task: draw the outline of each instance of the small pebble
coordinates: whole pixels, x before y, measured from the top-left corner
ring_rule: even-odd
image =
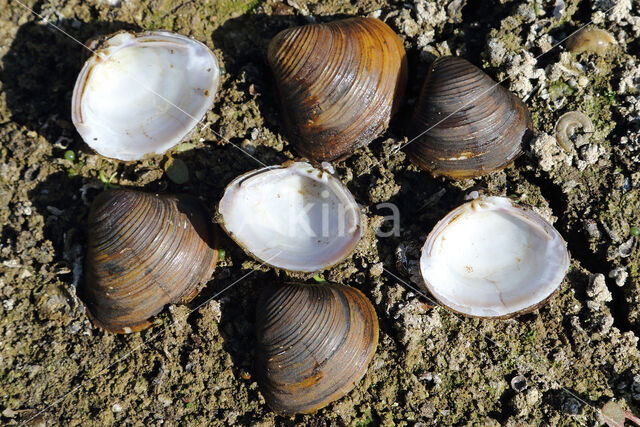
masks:
[[[53,206],[47,206],[46,209],[55,216],[61,216],[63,213],[63,211]]]
[[[248,139],[244,139],[240,145],[241,149],[243,150],[247,153],[251,155],[255,154],[256,150],[256,145],[254,141]]]
[[[589,79],[585,76],[579,76],[578,79],[578,85],[581,87],[586,87],[589,83]]]
[[[553,11],[553,17],[557,19],[562,17],[565,11],[565,4],[564,0],[556,0]]]
[[[3,261],[2,265],[5,267],[10,268],[20,268],[21,266],[20,262],[16,259],[12,259],[12,260]]]
[[[604,302],[609,302],[612,300],[612,296],[607,287],[606,284],[605,278],[603,274],[596,274],[591,276],[589,284],[586,291],[588,297],[599,303]]]
[[[634,249],[635,243],[635,237],[631,237],[631,238],[626,241],[626,242],[619,246],[618,250],[619,254],[622,258],[626,258],[630,256]]]
[[[640,374],[634,376],[633,381],[631,388],[632,395],[635,400],[640,400]]]
[[[82,325],[81,323],[76,321],[67,327],[67,332],[72,335],[75,334],[81,329]]]
[[[181,152],[185,152],[191,150],[195,148],[195,145],[192,143],[184,142],[186,143],[182,143],[175,147],[175,151],[179,153]]]
[[[576,415],[580,413],[582,408],[582,404],[580,402],[573,398],[569,398],[565,400],[561,406],[561,410],[565,413],[572,415]]]
[[[380,263],[373,264],[370,268],[370,275],[374,277],[376,277],[382,275],[384,269],[383,267],[383,263],[379,262]]]
[[[629,275],[625,268],[621,267],[619,267],[610,271],[608,275],[610,279],[611,278],[615,280],[615,284],[619,287],[625,286],[624,285]]]
[[[474,200],[478,198],[479,196],[479,192],[475,190],[466,194],[464,198],[465,201]]]
[[[533,388],[528,391],[526,395],[526,400],[529,405],[529,406],[533,406],[539,401],[540,397],[540,393],[537,389]]]
[[[610,227],[604,222],[602,222],[602,226],[605,230],[609,236],[610,239],[614,242],[619,242],[620,238],[616,230]]]
[[[68,150],[64,152],[64,158],[73,162],[76,160],[76,156],[73,150]]]
[[[597,222],[592,219],[587,219],[583,221],[583,225],[588,235],[592,238],[596,240],[600,239],[601,235],[601,234],[598,228]]]
[[[432,381],[433,379],[433,374],[430,372],[425,372],[421,374],[420,373],[419,379],[421,380],[428,381]]]
[[[599,147],[595,144],[589,144],[580,148],[580,158],[588,164],[594,164],[598,161],[599,157],[599,151],[600,153]]]
[[[608,333],[613,325],[614,321],[613,316],[606,314],[600,315],[602,316],[597,316],[593,321],[593,325],[596,330],[602,335],[604,335]]]
[[[185,183],[189,181],[189,172],[187,167],[185,163],[180,159],[169,158],[165,165],[165,171],[169,179],[173,182],[180,185]]]
[[[160,395],[159,397],[158,395],[158,401],[164,405],[165,407],[169,406],[174,402],[169,397],[164,395]]]
[[[330,174],[335,174],[335,170],[332,164],[328,162],[322,162],[321,165],[322,169],[326,171]]]

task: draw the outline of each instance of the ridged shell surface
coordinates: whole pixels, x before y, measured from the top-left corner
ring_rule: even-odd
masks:
[[[256,372],[261,391],[270,407],[276,412],[287,414],[314,412],[348,393],[364,375],[376,349],[378,338],[378,320],[373,306],[361,292],[351,287],[333,284],[320,284],[308,285],[291,283],[282,285],[271,285],[262,294],[258,304],[257,321],[257,337]]]
[[[479,68],[459,57],[447,56],[435,60],[427,75],[410,125],[409,136],[417,139],[406,146],[405,150],[413,163],[435,175],[442,175],[455,179],[463,179],[482,175],[506,167],[521,153],[523,143],[527,141],[531,134],[532,123],[527,109],[520,99],[498,84]]]
[[[166,304],[184,302],[195,296],[199,284],[204,283],[211,277],[217,260],[217,251],[214,247],[212,229],[206,213],[198,200],[189,196],[155,195],[135,191],[118,189],[104,192],[97,197],[92,206],[89,216],[85,282],[80,289],[80,294],[96,324],[111,332],[128,333],[144,329],[150,325],[149,319],[161,311]]]
[[[269,45],[268,59],[275,76],[280,95],[283,113],[289,136],[297,151],[312,160],[329,161],[348,156],[356,149],[369,143],[385,130],[403,95],[406,84],[407,70],[405,51],[400,39],[385,23],[373,18],[353,18],[324,24],[313,24],[285,30],[276,35]]]

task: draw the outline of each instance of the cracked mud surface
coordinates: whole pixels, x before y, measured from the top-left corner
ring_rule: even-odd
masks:
[[[384,425],[473,423],[591,425],[597,422],[597,409],[612,398],[634,413],[640,412],[640,238],[633,237],[634,227],[640,227],[640,63],[640,4],[627,1],[423,1],[225,1],[181,2],[174,0],[110,3],[69,0],[25,1],[26,5],[80,41],[122,29],[143,30],[164,28],[192,36],[213,48],[224,65],[223,86],[205,120],[211,129],[197,130],[173,156],[187,163],[190,181],[178,186],[163,173],[167,156],[127,164],[100,158],[85,146],[70,122],[70,96],[82,59],[82,47],[13,1],[0,1],[0,423],[16,424],[36,416],[35,424],[138,423]],[[212,133],[212,129],[268,165],[281,163],[295,156],[283,130],[276,92],[265,58],[267,43],[279,30],[315,20],[326,21],[350,15],[376,16],[388,23],[403,39],[409,60],[409,94],[417,94],[429,63],[438,55],[457,54],[477,64],[527,101],[538,136],[513,166],[487,177],[459,182],[435,179],[411,165],[402,153],[390,154],[404,138],[403,130],[416,98],[409,95],[387,133],[335,166],[336,173],[364,207],[370,227],[353,257],[321,275],[324,279],[355,286],[372,300],[380,320],[380,343],[367,375],[348,395],[311,416],[279,417],[268,409],[252,376],[255,306],[260,288],[268,281],[289,279],[288,274],[261,267],[226,237],[221,242],[226,254],[208,285],[189,306],[168,306],[150,330],[124,337],[93,328],[74,292],[82,276],[88,205],[104,187],[100,174],[119,186],[193,194],[213,210],[227,182],[261,165]],[[462,318],[431,303],[402,282],[416,288],[418,251],[433,225],[475,189],[485,194],[509,196],[553,219],[572,252],[572,266],[556,297],[536,312],[507,322]],[[534,59],[580,26],[590,21],[613,34],[617,42],[604,55],[568,53],[562,46]],[[565,111],[580,110],[590,117],[596,130],[573,153],[562,152],[553,136],[554,123]],[[386,227],[384,201],[398,205],[401,217],[401,235],[375,239],[372,227]],[[407,265],[396,265],[397,247],[406,248]],[[252,270],[252,274],[220,295],[216,294]],[[65,151],[74,150],[76,160],[65,159]]]

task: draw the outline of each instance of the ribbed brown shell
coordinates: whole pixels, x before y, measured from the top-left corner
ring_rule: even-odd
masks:
[[[367,298],[358,290],[347,286],[331,284],[306,285],[302,284],[270,285],[262,294],[258,304],[256,324],[257,331],[256,374],[261,391],[270,407],[276,412],[285,414],[312,413],[349,392],[364,375],[376,349],[378,338],[378,320],[373,307]]]
[[[161,311],[166,304],[185,302],[195,296],[199,284],[204,283],[211,277],[217,260],[213,231],[206,213],[197,199],[188,196],[158,195],[147,194],[137,191],[118,189],[104,192],[95,199],[89,215],[85,282],[79,290],[95,324],[111,332],[124,333],[142,330],[151,324],[149,319]]]
[[[532,123],[527,109],[520,99],[498,84],[476,66],[459,57],[449,56],[437,59],[431,66],[424,83],[410,126],[409,134],[412,139],[419,135],[424,134],[406,146],[405,151],[413,163],[435,175],[442,175],[455,179],[462,179],[478,176],[507,167],[521,152],[522,146],[531,136]]]
[[[285,123],[292,142],[299,153],[312,160],[329,161],[348,156],[356,149],[369,143],[385,130],[404,93],[407,76],[406,56],[401,40],[384,22],[373,18],[352,18],[324,24],[315,24],[287,29],[276,35],[269,45],[268,60],[274,73],[279,91]]]

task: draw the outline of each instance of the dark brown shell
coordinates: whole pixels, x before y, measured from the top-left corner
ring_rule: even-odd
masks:
[[[427,75],[411,122],[409,134],[411,139],[418,138],[406,146],[405,150],[411,161],[419,167],[436,175],[442,175],[455,179],[461,179],[479,176],[506,167],[521,153],[522,147],[532,135],[532,124],[527,108],[520,99],[498,84],[479,68],[459,57],[447,56],[435,60]]]
[[[406,56],[402,42],[390,27],[381,21],[373,18],[352,18],[324,24],[315,24],[287,29],[276,35],[269,45],[268,60],[273,71],[279,91],[285,123],[292,142],[301,155],[315,161],[329,161],[348,156],[356,149],[368,144],[385,130],[404,93],[407,76]]]
[[[198,200],[189,196],[155,195],[129,190],[118,189],[104,192],[97,197],[93,204],[89,215],[85,281],[79,291],[95,324],[111,332],[124,333],[139,331],[151,325],[149,319],[161,311],[166,304],[185,302],[194,297],[200,284],[206,282],[212,275],[217,259],[212,227],[205,211]]]
[[[256,374],[261,391],[270,407],[276,412],[285,414],[312,413],[349,392],[364,375],[376,349],[378,338],[378,321],[374,308],[366,297],[358,290],[347,286],[332,284],[285,284],[280,286],[272,285],[263,292],[258,303],[256,325],[257,329]]]

